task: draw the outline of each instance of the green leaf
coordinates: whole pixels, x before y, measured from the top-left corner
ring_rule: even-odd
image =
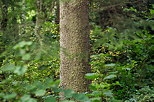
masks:
[[[154,14],[154,10],[152,9],[150,9],[150,14]]]
[[[117,64],[107,64],[104,66],[109,67],[113,67]]]
[[[154,4],[152,4],[153,9],[154,8]]]
[[[113,97],[113,94],[111,90],[108,90],[102,93],[105,95],[111,97]]]
[[[27,45],[29,46],[33,44],[32,43],[31,41],[24,41],[20,42],[13,47],[15,49],[22,48]]]
[[[86,96],[84,95],[86,94],[73,94],[73,96],[76,100],[81,101],[86,101],[90,99]]]
[[[44,90],[38,90],[34,92],[36,96],[42,96],[47,92]]]
[[[91,94],[96,97],[101,96],[102,92],[101,94],[101,91],[93,91]]]
[[[64,100],[62,101],[59,102],[75,102],[77,101],[67,100]],[[50,100],[50,102],[51,102],[51,101]]]
[[[92,90],[97,90],[96,86],[91,84],[90,86],[89,84],[89,88]]]
[[[19,75],[23,75],[27,70],[27,66],[22,66],[24,67],[20,66],[16,66],[16,70],[15,68],[14,73],[18,74]]]
[[[69,89],[68,90],[64,90],[64,96],[67,98],[71,98],[73,96],[74,92],[73,90]]]
[[[23,60],[29,60],[31,56],[30,54],[24,54],[22,57]]]
[[[15,64],[13,63],[9,64],[7,64],[1,67],[3,71],[14,71],[15,69]]]
[[[12,94],[5,95],[3,98],[8,100],[9,99],[15,98],[17,94],[16,93],[12,93]]]
[[[47,97],[45,100],[45,102],[56,102],[56,98],[54,97]]]
[[[125,70],[130,71],[132,69],[129,68],[125,68]]]
[[[102,101],[101,97],[93,97],[95,98],[90,98],[91,101],[89,102],[102,102],[101,99]]]
[[[21,102],[37,102],[36,99],[31,98],[30,95],[23,95],[25,96],[21,97]]]
[[[99,77],[99,75],[95,73],[87,73],[85,76],[86,79],[94,79]]]
[[[108,75],[110,76],[106,76],[104,79],[104,80],[108,79],[112,79],[118,76],[114,75]]]
[[[30,91],[35,89],[36,88],[38,87],[35,85],[31,85],[33,84],[25,86],[26,90]]]
[[[0,98],[1,98],[6,95],[4,93],[0,93]]]

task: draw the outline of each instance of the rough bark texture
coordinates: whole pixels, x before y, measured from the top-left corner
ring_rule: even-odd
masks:
[[[90,67],[88,63],[89,57],[89,26],[88,21],[89,23],[88,16],[88,0],[70,0],[68,1],[60,2],[60,47],[61,45],[60,57],[61,61],[60,74],[61,83],[60,86],[66,89],[72,89],[77,92],[84,92],[88,91],[88,85],[90,82],[90,81],[84,78],[85,74],[89,72],[90,72]]]

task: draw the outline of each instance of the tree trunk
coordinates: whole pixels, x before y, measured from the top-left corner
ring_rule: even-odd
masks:
[[[0,5],[2,20],[0,22],[0,36],[1,34],[0,39],[0,44],[1,42],[0,47],[0,55],[2,55],[2,54],[5,50],[5,46],[7,42],[7,34],[6,36],[7,32],[6,34],[7,29],[8,19],[8,6],[6,2],[4,1],[0,1]],[[6,58],[4,56],[0,56],[0,68],[2,66],[3,62],[3,60]],[[5,78],[5,74],[4,73],[0,73],[0,80],[6,79]]]
[[[43,0],[37,0],[36,3],[36,21],[35,30],[35,34],[38,40],[41,47],[43,46],[43,40],[42,36],[40,32],[42,23],[44,22],[44,13],[42,12],[43,6]]]
[[[10,39],[14,38],[13,39],[12,42],[11,40],[12,44],[16,44],[18,42],[19,38],[19,25],[17,21],[17,16],[14,15],[12,18],[12,22],[10,30],[11,32],[11,38]],[[12,12],[16,12],[16,11],[15,7],[10,7],[12,8]]]
[[[59,85],[65,89],[72,89],[77,92],[84,92],[88,91],[88,85],[90,82],[90,81],[84,78],[85,74],[90,72],[90,65],[88,64],[89,60],[89,51],[90,47],[89,42],[89,29],[88,10],[88,0],[70,0],[68,1],[60,2],[60,47],[61,45],[60,57],[61,61],[60,74],[61,84]]]
[[[60,17],[60,9],[59,0],[57,0],[56,3],[56,13],[55,11],[56,15],[55,23],[58,24],[59,24],[60,19],[59,15]],[[59,31],[59,30],[58,29],[58,31]]]
[[[0,2],[1,10],[2,16],[1,14],[2,18],[2,19],[0,23],[0,33],[1,37],[0,42],[1,42],[0,49],[0,54],[2,54],[5,50],[5,45],[7,42],[7,37],[9,36],[5,35],[8,33],[6,33],[7,29],[8,17],[8,4],[7,6],[6,2]],[[0,59],[0,67],[2,63],[2,62],[4,58],[5,57],[1,58]]]

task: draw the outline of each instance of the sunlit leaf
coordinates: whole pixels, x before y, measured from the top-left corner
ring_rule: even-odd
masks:
[[[108,79],[112,79],[118,76],[114,75],[108,75],[110,76],[106,76],[104,79],[104,80]]]
[[[104,66],[109,67],[113,67],[117,64],[107,64]]]
[[[23,75],[27,70],[27,66],[16,66],[14,72],[15,73],[19,75]]]
[[[31,56],[30,54],[24,54],[22,57],[23,60],[29,60]]]
[[[99,75],[95,73],[87,73],[85,76],[86,79],[94,79],[99,77]]]
[[[35,95],[38,96],[42,96],[47,92],[44,90],[37,90],[36,92],[35,90]]]
[[[14,49],[21,48],[22,48],[27,45],[29,46],[33,44],[32,43],[31,41],[26,41],[28,42],[25,41],[21,41],[23,42],[20,42],[13,47]]]

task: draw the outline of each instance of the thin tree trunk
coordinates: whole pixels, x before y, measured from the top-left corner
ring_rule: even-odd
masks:
[[[7,42],[7,34],[6,36],[7,32],[6,34],[7,29],[8,17],[8,6],[6,2],[4,1],[0,1],[1,12],[2,14],[2,19],[0,23],[0,36],[1,34],[0,40],[1,44],[0,45],[0,54],[2,54],[5,50],[5,45]],[[4,58],[5,59],[4,55],[3,58],[1,55],[0,60],[0,68],[2,66],[3,62]],[[0,80],[5,79],[5,74],[3,73],[1,74],[0,75]]]
[[[0,3],[1,5],[2,18],[0,26],[0,31],[1,35],[0,33],[1,37],[1,43],[2,43],[0,47],[0,54],[2,54],[5,50],[5,44],[7,41],[7,37],[6,33],[7,29],[8,17],[8,4],[7,6],[6,2],[2,2]],[[1,65],[4,58],[0,58],[0,67]]]
[[[90,72],[90,65],[88,64],[89,58],[89,29],[88,10],[88,0],[72,0],[68,1],[60,2],[60,44],[61,48],[60,55],[61,62],[60,71],[60,76],[61,82],[60,86],[66,89],[72,89],[77,92],[84,92],[88,91],[88,85],[90,82],[90,81],[84,78],[85,74],[89,72]]]
[[[0,27],[2,31],[5,31],[7,26],[8,16],[8,7],[6,3],[7,2],[1,2],[1,10],[2,14],[1,27]]]
[[[57,0],[56,3],[56,16],[55,23],[58,24],[59,24],[60,19],[59,15],[60,17],[60,9],[59,0]]]
[[[41,0],[37,0],[36,5],[37,3],[36,8],[37,6],[36,13],[36,21],[35,30],[35,34],[38,40],[41,47],[43,46],[43,40],[42,36],[40,32],[42,23],[44,22],[44,13],[42,12],[43,6],[43,1]]]
[[[19,25],[17,21],[17,16],[14,15],[12,18],[12,22],[13,20],[10,31],[13,32],[11,34],[11,38],[10,39],[14,38],[13,39],[12,41],[13,43],[11,44],[16,44],[19,39]],[[12,7],[12,12],[16,12],[16,11],[15,7]]]

